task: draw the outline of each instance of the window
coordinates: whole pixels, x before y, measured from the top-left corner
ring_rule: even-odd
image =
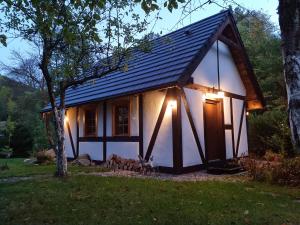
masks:
[[[129,101],[121,101],[123,102],[118,102],[114,104],[113,109],[113,134],[117,136],[129,136],[130,134],[130,106]]]
[[[85,108],[84,113],[84,132],[85,136],[97,136],[97,110],[96,106],[92,107],[89,107]]]

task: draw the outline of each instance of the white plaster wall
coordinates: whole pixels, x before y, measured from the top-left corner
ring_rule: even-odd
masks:
[[[168,106],[165,113],[159,132],[154,145],[152,154],[153,158],[154,165],[157,166],[162,166],[173,167],[173,149],[172,128],[172,107]]]
[[[130,124],[130,128],[131,136],[137,136],[139,135],[139,131],[138,114],[138,97],[136,96],[131,96],[130,99],[131,102],[130,107],[131,118],[130,119],[131,123]]]
[[[232,134],[232,130],[226,129],[225,132],[225,139],[226,155],[226,159],[229,159],[233,158],[233,151]],[[223,100],[224,118],[224,124],[229,125],[231,125],[231,114],[230,99],[229,97],[225,97]],[[235,120],[238,118],[232,118]]]
[[[168,107],[165,114],[152,152],[154,166],[164,166],[173,167],[173,153],[172,138],[171,109]],[[144,94],[143,102],[144,106],[144,116],[143,120],[144,132],[144,155],[145,155],[156,123],[164,100],[166,93],[165,91],[151,91],[153,92],[148,92]]]
[[[77,138],[76,135],[76,108],[69,108],[67,112],[67,116],[69,121],[71,133],[72,133],[72,137],[75,149],[76,147]],[[74,157],[71,142],[69,136],[68,130],[66,124],[64,124],[65,148],[67,157],[72,158]]]
[[[233,152],[232,137],[232,130],[225,130],[225,138],[226,154],[226,159],[230,159],[233,158]]]
[[[226,124],[230,125],[231,123],[231,113],[230,102],[230,98],[228,97],[224,97],[223,101],[224,115],[224,124]]]
[[[203,117],[204,119],[203,110],[203,92],[201,91],[185,88],[184,89],[186,95],[187,101],[190,107],[190,109],[194,122],[199,138],[203,152],[204,156],[205,154],[205,145],[204,132],[204,128]],[[182,131],[185,132],[187,131]]]
[[[122,157],[130,159],[138,159],[139,148],[139,143],[137,142],[107,142],[107,158],[113,154],[115,154]]]
[[[220,86],[223,91],[225,91],[245,96],[246,95],[246,91],[235,64],[229,49],[223,42],[219,41],[219,60],[220,82]],[[195,83],[209,87],[213,87],[218,88],[217,67],[217,46],[216,41],[196,69],[193,74],[194,82]]]
[[[234,135],[235,149],[237,149],[237,144],[238,134],[240,122],[241,115],[243,106],[243,101],[241,100],[235,99],[234,98],[232,103],[233,105],[233,114],[234,122],[233,120],[234,131]],[[244,113],[243,125],[242,126],[240,142],[239,147],[239,152],[238,156],[242,156],[241,155],[243,152],[246,156],[248,152],[247,136],[246,119],[246,113],[244,110],[243,114]]]
[[[202,162],[197,146],[191,127],[184,105],[184,104],[181,105],[182,125],[182,139],[183,159],[183,167],[191,166],[196,165],[202,164]]]
[[[92,160],[103,160],[103,146],[102,142],[80,142],[79,145],[79,155],[84,154],[89,154]]]

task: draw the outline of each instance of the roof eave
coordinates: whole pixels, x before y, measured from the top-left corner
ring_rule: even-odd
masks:
[[[155,86],[145,88],[133,91],[125,92],[120,94],[112,95],[108,97],[98,98],[90,100],[80,102],[71,104],[66,104],[66,108],[76,107],[79,106],[97,102],[111,100],[118,98],[125,97],[131,95],[135,95],[144,93],[150,91],[159,90],[167,88],[170,88],[175,86],[179,86],[177,81],[173,81],[175,82],[171,82]],[[47,113],[52,111],[52,109],[50,108],[46,108],[46,107],[39,112],[41,113]]]

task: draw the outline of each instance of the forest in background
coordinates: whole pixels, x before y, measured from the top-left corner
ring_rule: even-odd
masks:
[[[234,12],[237,22],[239,30],[254,70],[264,95],[266,102],[266,109],[263,111],[251,112],[248,118],[249,140],[249,150],[259,155],[263,155],[266,150],[270,150],[290,155],[293,153],[293,149],[290,138],[290,131],[288,125],[285,84],[283,78],[282,56],[281,55],[280,37],[276,27],[270,21],[269,16],[259,11],[247,11],[237,8]],[[0,151],[13,151],[13,155],[18,156],[23,156],[32,154],[37,151],[48,147],[47,138],[43,121],[39,112],[46,101],[42,96],[45,96],[44,90],[33,86],[22,84],[16,74],[5,74],[1,73],[10,77],[10,80],[4,76],[0,76]]]

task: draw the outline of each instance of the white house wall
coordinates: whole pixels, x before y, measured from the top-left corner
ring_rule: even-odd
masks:
[[[246,96],[246,89],[240,77],[239,73],[229,49],[226,44],[218,40],[219,50],[219,64],[220,86],[220,90],[230,93],[242,96]],[[203,86],[218,89],[217,55],[217,42],[215,42],[196,69],[192,75],[194,83]],[[238,133],[243,103],[243,100],[232,98],[233,116],[233,121],[231,121],[231,116],[230,97],[225,97],[223,101],[224,121],[224,125],[229,125],[233,124],[234,129],[234,143],[232,143],[232,129],[226,129],[225,134],[226,158],[229,159],[233,157],[233,146],[237,146]],[[189,89],[185,89],[189,104],[193,115],[201,115],[201,119],[194,119],[194,122],[201,123],[202,128],[198,131],[200,124],[196,125],[200,138],[203,150],[205,153],[205,148],[203,126],[203,103],[200,101],[190,97],[193,90]],[[246,114],[243,121],[241,133],[238,156],[247,155],[248,151],[247,137]],[[195,113],[193,108],[202,112]],[[194,91],[201,95],[202,95],[201,91]]]
[[[79,145],[79,155],[83,154],[87,154],[92,158],[90,159],[97,160],[103,160],[103,146],[102,142],[80,142]]]
[[[234,128],[234,132],[235,148],[237,151],[237,145],[239,128],[240,124],[241,115],[243,108],[243,101],[241,100],[235,99],[234,98],[232,103],[233,105],[233,118],[235,118],[233,124]],[[240,136],[240,140],[238,152],[238,156],[245,155],[247,155],[248,151],[247,131],[246,118],[246,113],[244,109],[243,114],[243,122]]]
[[[103,146],[102,142],[79,142],[79,155],[83,154],[87,154],[94,160],[103,160]],[[103,135],[103,124],[102,120],[103,116],[102,107],[102,103],[97,103],[97,118],[98,122],[97,135],[98,137]],[[79,108],[79,137],[83,137],[84,135],[84,129],[83,125],[84,123],[84,107],[80,107],[82,108]]]
[[[223,101],[224,113],[224,124],[226,124],[230,125],[231,123],[231,114],[230,99],[229,97],[224,97]]]
[[[70,108],[67,112],[68,121],[69,121],[70,128],[72,135],[73,142],[76,147],[77,138],[76,135],[76,108]],[[73,158],[74,157],[72,148],[71,141],[69,135],[68,129],[67,128],[67,124],[65,123],[64,125],[65,129],[65,133],[64,131],[65,137],[65,148],[67,157]]]
[[[196,165],[202,164],[202,162],[196,143],[191,127],[190,123],[188,119],[185,108],[183,103],[181,107],[182,123],[182,138],[183,160],[183,167],[191,166]],[[204,137],[203,114],[203,93],[200,91],[184,88],[187,100],[192,116],[200,142],[204,156],[205,154],[205,142]]]
[[[220,88],[225,91],[245,96],[246,94],[246,90],[241,79],[229,49],[223,42],[219,41],[219,60]],[[205,56],[194,72],[192,76],[195,83],[209,87],[213,88],[218,88],[218,83],[217,60],[217,43],[215,42],[211,48]]]
[[[107,142],[107,157],[108,157],[113,154],[115,154],[122,157],[130,159],[138,159],[139,150],[138,147],[139,147],[139,143],[137,142]]]
[[[230,159],[233,158],[233,150],[232,135],[232,130],[225,130],[225,138],[226,154],[226,159]]]
[[[152,152],[154,166],[155,165],[170,167],[174,166],[173,165],[173,155],[172,132],[172,112],[170,107],[167,107],[162,123],[160,128]],[[149,92],[145,93],[143,98],[144,100],[143,105],[144,103],[144,113],[143,111],[144,117],[143,123],[144,129],[144,155],[145,155],[152,135],[166,94],[166,92],[160,91]]]
[[[172,109],[168,106],[165,114],[154,145],[152,153],[154,164],[158,166],[173,167]],[[143,92],[143,151],[145,156],[151,138],[167,91],[157,91]],[[220,71],[221,90],[242,96],[246,95],[245,87],[242,82],[229,50],[225,44],[219,41]],[[232,98],[233,114],[233,122],[231,120],[230,97],[225,97],[223,101],[224,111],[224,125],[233,125],[234,129],[234,143],[232,143],[232,129],[225,129],[226,159],[233,158],[233,146],[237,146],[238,133],[243,100],[236,99]],[[182,145],[183,167],[198,165],[202,163],[187,114],[183,102],[181,107],[182,123]],[[216,43],[212,47],[192,75],[194,79],[194,83],[208,87],[218,87],[217,78],[217,66]],[[204,155],[205,153],[204,127],[203,116],[203,98],[204,92],[188,88],[184,88],[187,100]],[[139,142],[107,142],[106,152],[107,158],[112,154],[116,154],[123,157],[137,159],[139,152]],[[79,142],[79,154],[87,153],[95,160],[103,160],[103,142]],[[130,96],[130,111],[131,115],[130,120],[130,136],[139,136],[138,100],[137,96]],[[239,147],[239,156],[246,154],[248,150],[247,137],[246,116],[243,122]],[[106,136],[112,137],[112,105],[113,101],[107,101],[106,128]],[[68,114],[75,147],[76,147],[76,109],[72,108],[68,110]],[[103,137],[103,107],[102,103],[97,103],[98,111],[98,137]],[[83,137],[84,133],[83,126],[84,122],[83,107],[79,108],[79,137]],[[73,152],[66,128],[66,149],[68,157],[73,157]]]

